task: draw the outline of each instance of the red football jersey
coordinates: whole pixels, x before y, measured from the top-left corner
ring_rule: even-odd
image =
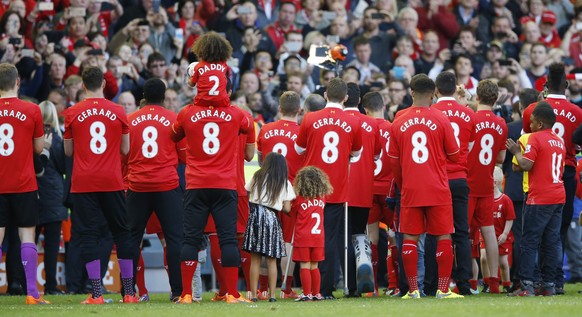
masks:
[[[448,120],[440,111],[424,107],[412,106],[409,111],[395,119],[391,128],[391,137],[388,155],[392,158],[399,159],[402,177],[401,202],[402,207],[422,207],[429,206],[450,205],[452,200],[448,182],[446,167],[447,156],[456,154],[460,151],[455,140],[453,130]]]
[[[553,131],[564,140],[566,151],[565,164],[571,166],[576,167],[576,146],[572,141],[572,137],[575,130],[582,122],[582,110],[578,106],[567,101],[566,97],[562,95],[549,94],[545,100],[551,105],[556,115],[556,122],[553,127]],[[524,110],[523,117],[523,130],[527,133],[531,133],[530,122],[531,124],[531,115],[537,103],[533,103]]]
[[[123,190],[123,184],[120,149],[121,143],[121,135],[129,133],[127,117],[122,107],[104,98],[88,98],[65,110],[65,125],[64,140],[73,140],[74,148],[73,156],[74,158],[71,189],[71,193],[104,192]]]
[[[0,98],[0,175],[2,175],[2,180],[0,183],[0,194],[30,192],[38,189],[35,174],[33,160],[33,139],[42,138],[44,134],[42,114],[39,107],[35,104],[23,101],[15,97],[10,98]]]
[[[237,164],[239,145],[239,133],[248,134],[253,125],[245,113],[236,106],[218,107],[204,107],[191,104],[183,108],[178,115],[176,122],[172,125],[173,133],[172,139],[176,141],[186,137],[188,146],[187,152],[186,185],[187,189],[213,188],[222,189],[237,190]]]
[[[324,247],[325,242],[324,227],[324,213],[325,201],[323,198],[307,199],[298,195],[293,203],[297,206],[297,216],[295,226],[295,234],[293,246],[297,247]]]
[[[526,204],[533,205],[556,204],[563,204],[565,201],[565,191],[562,178],[564,167],[564,160],[566,156],[566,150],[563,139],[552,131],[548,129],[532,133],[529,138],[524,153],[524,158],[534,162],[532,169],[528,171],[528,181],[529,189]]]
[[[482,197],[493,196],[493,173],[499,151],[505,150],[505,144],[507,137],[508,130],[505,122],[501,117],[497,116],[490,110],[480,110],[475,113],[475,128],[474,143],[472,148],[468,155],[468,175],[467,179],[470,190],[470,196],[475,197]]]
[[[194,99],[194,104],[198,106],[215,106],[217,107],[230,105],[230,98],[226,89],[228,72],[228,67],[226,62],[212,63],[201,61],[196,64],[192,75],[189,79],[188,85],[197,87],[197,94]]]
[[[362,144],[360,128],[360,121],[356,118],[345,113],[341,105],[333,103],[328,103],[326,107],[320,111],[308,113],[304,118],[296,141],[296,145],[301,148],[305,149],[305,165],[310,165],[315,166],[323,170],[327,174],[334,189],[333,193],[326,197],[327,203],[345,203],[348,199],[347,192],[350,152],[358,151],[362,148]]]
[[[278,121],[267,124],[261,128],[257,141],[257,149],[262,155],[263,159],[271,152],[278,152],[286,158],[288,169],[288,178],[293,183],[296,174],[303,165],[304,156],[298,154],[294,149],[294,145],[300,128],[298,124],[295,122],[287,120],[278,120]]]
[[[392,124],[388,121],[383,119],[375,119],[378,125],[381,145],[381,151],[379,159],[375,160],[374,179],[374,195],[390,195],[394,187],[394,176],[391,169],[388,155],[390,139],[390,133]]]
[[[514,209],[513,203],[507,195],[503,194],[499,197],[494,199],[494,206],[493,211],[494,225],[497,238],[502,234],[505,228],[505,224],[507,220],[514,220],[516,217]],[[513,234],[511,230],[507,238],[509,242],[513,241]]]
[[[246,185],[244,166],[245,168],[245,149],[247,144],[254,144],[256,140],[255,127],[252,123],[248,133],[239,135],[239,145],[238,143],[239,150],[237,151],[238,155],[237,162],[237,190],[238,196],[247,196],[247,192],[245,188],[245,183]],[[250,113],[243,111],[243,112],[247,117],[250,122],[252,122],[252,117]]]
[[[469,151],[469,143],[473,142],[475,130],[474,121],[474,111],[471,109],[458,104],[454,97],[443,97],[438,99],[437,103],[433,104],[431,107],[442,111],[448,118],[452,125],[455,138],[460,149],[459,155],[459,159],[457,162],[447,161],[447,171],[449,179],[454,179],[467,178],[467,158]]]
[[[350,189],[348,195],[348,205],[356,207],[372,207],[374,181],[375,157],[379,157],[381,150],[381,145],[378,127],[376,120],[360,113],[358,108],[346,108],[345,111],[348,115],[358,118],[361,122],[362,148],[360,155],[353,157],[350,161],[349,183]]]
[[[179,178],[176,170],[178,162],[178,145],[171,140],[171,126],[176,120],[177,114],[158,105],[147,105],[129,115],[128,118],[130,134],[130,150],[128,156],[128,185],[131,190],[137,192],[154,192],[167,191],[178,187]]]

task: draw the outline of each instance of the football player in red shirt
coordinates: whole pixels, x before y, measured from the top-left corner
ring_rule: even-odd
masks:
[[[560,63],[555,63],[550,65],[546,86],[548,94],[545,100],[551,105],[556,115],[556,122],[552,129],[559,137],[563,138],[566,149],[565,165],[563,177],[563,183],[566,193],[566,201],[563,208],[562,221],[560,232],[563,252],[567,239],[567,233],[573,214],[573,203],[577,185],[575,177],[576,161],[575,156],[577,151],[576,146],[572,140],[573,133],[582,121],[582,110],[576,105],[568,101],[565,95],[568,84],[565,75],[564,65]],[[532,132],[530,126],[530,118],[535,108],[536,102],[525,109],[523,115],[523,130],[527,133]],[[562,294],[564,283],[562,268],[560,267],[556,273],[556,290],[558,294]]]
[[[430,107],[442,111],[449,120],[454,132],[456,141],[460,149],[458,162],[447,161],[447,171],[453,206],[453,214],[455,230],[452,236],[453,245],[455,250],[455,263],[452,276],[456,281],[458,292],[462,295],[470,295],[469,281],[471,277],[471,244],[469,238],[468,211],[469,189],[467,182],[467,158],[469,150],[469,144],[474,140],[475,127],[473,110],[459,104],[453,96],[457,90],[455,73],[443,72],[437,76],[436,83],[438,101]],[[430,294],[436,292],[437,284],[436,274],[429,274],[432,270],[427,270],[425,277],[425,286],[427,282],[434,287],[430,290],[426,287],[424,291]],[[432,237],[428,236],[425,242],[425,255],[432,256],[436,243]]]
[[[530,128],[532,132],[529,138],[523,155],[519,146],[511,139],[507,140],[507,147],[517,160],[519,165],[513,165],[514,171],[528,171],[528,181],[529,189],[523,216],[523,234],[521,242],[521,258],[519,271],[521,279],[521,288],[512,294],[520,296],[536,296],[533,287],[535,265],[538,263],[536,256],[539,250],[543,288],[541,295],[556,295],[555,272],[561,266],[560,245],[560,231],[562,211],[565,200],[565,191],[562,178],[567,153],[564,140],[551,130],[558,119],[553,108],[548,102],[540,101],[531,114]]]
[[[97,223],[94,219],[104,214],[116,245],[124,293],[123,302],[133,303],[138,301],[133,289],[133,252],[131,242],[131,236],[127,222],[120,153],[125,156],[129,150],[129,129],[126,114],[122,107],[104,98],[103,91],[105,84],[103,72],[97,67],[88,67],[82,73],[83,85],[86,92],[86,99],[65,111],[65,122],[64,143],[65,155],[74,157],[71,190],[75,207],[79,212],[79,217],[84,229],[80,234],[83,253],[89,278],[93,286],[92,293],[82,304],[103,304],[104,300],[101,291],[100,261],[97,247],[99,240]]]
[[[459,148],[455,139],[453,130],[448,120],[440,111],[429,108],[435,93],[435,84],[427,75],[420,74],[413,77],[410,84],[414,105],[394,120],[391,129],[391,137],[388,154],[396,182],[401,190],[401,207],[399,219],[399,231],[403,233],[402,259],[410,290],[402,299],[421,299],[418,287],[417,265],[418,259],[417,244],[420,235],[426,232],[437,237],[438,242],[436,257],[438,268],[438,283],[437,298],[463,298],[449,290],[449,283],[453,262],[453,249],[450,235],[454,230],[453,221],[452,200],[447,178],[446,162],[447,158],[453,162],[459,159]]]
[[[348,83],[348,99],[345,103],[345,113],[360,120],[362,139],[362,149],[361,154],[351,159],[348,183],[351,189],[348,194],[348,268],[347,272],[349,276],[348,281],[349,296],[359,296],[359,294],[377,292],[375,287],[372,260],[372,254],[367,255],[366,250],[371,250],[371,246],[363,247],[370,243],[366,234],[366,230],[370,208],[372,207],[373,195],[375,160],[380,157],[381,145],[378,127],[375,119],[369,117],[359,112],[358,105],[360,101],[360,90],[357,83]],[[359,243],[355,243],[360,240],[351,240],[359,236],[365,239]]]
[[[508,293],[511,285],[509,257],[512,253],[513,235],[512,230],[513,222],[516,217],[513,204],[510,198],[501,192],[503,184],[503,172],[500,168],[496,166],[494,172],[494,205],[492,210],[499,254],[499,262],[501,274],[502,285],[506,293]],[[486,245],[481,237],[480,245],[481,249],[481,267],[485,275],[489,276],[491,275],[488,271],[487,259],[485,249]]]
[[[247,134],[253,132],[253,123],[241,109],[231,106],[203,106],[191,104],[182,109],[172,127],[172,138],[176,143],[185,137],[188,145],[187,149],[186,192],[184,199],[184,241],[181,254],[181,266],[183,291],[179,303],[187,304],[192,303],[192,279],[198,263],[197,257],[204,244],[204,231],[209,215],[213,217],[220,245],[223,271],[227,291],[226,303],[250,302],[237,291],[238,270],[241,260],[237,239],[237,193],[238,175],[237,160],[242,157],[238,154],[241,150],[239,134]],[[226,39],[221,45],[231,47]]]
[[[295,145],[297,153],[305,155],[305,165],[310,165],[320,168],[327,174],[334,189],[333,193],[326,197],[327,203],[324,210],[325,217],[324,226],[326,232],[325,239],[325,259],[321,266],[322,273],[321,294],[328,299],[335,299],[332,293],[334,287],[335,263],[341,243],[339,235],[343,220],[344,204],[348,199],[348,186],[349,159],[360,154],[362,146],[360,123],[359,119],[350,116],[343,111],[343,105],[347,98],[347,86],[345,82],[337,77],[330,81],[324,94],[328,102],[325,108],[319,111],[308,113],[303,119]]]
[[[17,99],[20,83],[18,72],[14,65],[4,63],[0,65],[0,173],[3,179],[0,183],[0,262],[2,257],[2,251],[1,246],[9,219],[19,228],[19,236],[21,240],[21,256],[27,283],[26,304],[49,304],[38,292],[36,280],[36,265],[38,261],[38,255],[35,240],[35,231],[38,218],[38,190],[33,162],[33,154],[39,154],[43,151],[44,139],[43,121],[40,109],[37,105]]]
[[[319,300],[323,299],[320,293],[320,273],[318,267],[318,262],[324,260],[324,238],[325,234],[322,222],[324,216],[325,196],[331,193],[333,189],[326,174],[319,168],[312,166],[307,166],[300,170],[295,181],[294,187],[297,194],[296,203],[298,207],[297,214],[297,220],[295,230],[293,261],[300,262],[300,275],[303,292],[296,301],[304,301]]]
[[[171,124],[175,122],[177,114],[163,107],[166,86],[161,80],[153,78],[144,83],[144,97],[146,104],[137,111],[128,116],[130,136],[130,150],[128,156],[128,166],[127,217],[134,244],[134,255],[139,255],[139,245],[150,216],[154,211],[161,226],[167,248],[166,252],[172,298],[178,298],[182,292],[179,257],[183,231],[182,224],[182,193],[179,187],[177,170],[179,151],[185,152],[185,144],[176,144],[170,138]],[[134,256],[134,264],[138,262],[138,258]]]
[[[267,124],[261,128],[257,141],[259,164],[262,164],[263,157],[272,152],[277,152],[283,155],[287,161],[289,181],[293,183],[296,173],[303,164],[303,156],[298,155],[294,148],[295,141],[299,132],[299,126],[297,123],[298,114],[301,107],[299,94],[292,91],[286,91],[281,95],[279,104],[281,117],[278,121]],[[280,219],[283,232],[283,237],[286,244],[287,254],[290,254],[291,245],[293,238],[297,206],[294,202],[290,213],[280,213]],[[293,274],[288,274],[285,283],[286,288],[281,290],[283,298],[297,298],[297,294],[291,288],[293,278]],[[286,268],[289,260],[289,272],[294,272],[295,265],[288,256],[281,258],[281,267]],[[264,280],[266,276],[261,275]]]
[[[497,239],[495,235],[493,216],[491,212],[493,203],[493,171],[496,164],[502,164],[505,157],[505,149],[504,144],[507,138],[508,130],[504,120],[492,112],[492,107],[498,99],[498,85],[489,80],[483,80],[477,86],[477,98],[478,104],[477,111],[474,116],[475,122],[475,131],[474,142],[467,159],[468,165],[469,203],[469,227],[479,227],[487,246],[487,252],[489,271],[496,276],[498,271],[498,249],[496,243]],[[483,276],[490,288],[490,293],[500,293],[499,286],[499,279],[495,277]],[[473,239],[478,239],[478,233],[474,231],[470,233]]]
[[[394,197],[395,186],[394,179],[390,166],[388,152],[390,138],[391,122],[384,119],[384,103],[381,95],[376,92],[371,92],[363,96],[362,103],[368,117],[373,119],[378,126],[381,150],[379,158],[375,162],[373,192],[373,200],[368,219],[368,234],[371,243],[372,257],[372,263],[374,271],[374,281],[376,281],[378,257],[379,223],[381,220],[388,225],[388,227],[394,229],[394,212],[388,206],[386,202],[386,197]],[[398,250],[395,240],[389,235],[390,251],[390,255],[387,261],[391,261],[397,257],[392,258],[392,255],[398,255]],[[391,275],[389,281],[392,286],[398,285],[393,283],[396,279]],[[389,263],[390,267],[393,268],[394,263]],[[397,287],[389,287],[390,291]]]

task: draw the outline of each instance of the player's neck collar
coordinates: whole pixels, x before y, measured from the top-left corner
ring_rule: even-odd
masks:
[[[455,101],[457,100],[453,97],[452,97],[445,96],[441,97],[437,99],[437,103],[443,101]]]
[[[359,111],[358,107],[347,107],[343,110],[346,111],[355,111],[359,112]]]
[[[565,95],[561,94],[548,94],[546,98],[547,99],[561,99],[565,100],[567,99]]]
[[[335,108],[342,109],[343,111],[343,106],[341,104],[333,102],[329,102],[326,104],[326,108]]]

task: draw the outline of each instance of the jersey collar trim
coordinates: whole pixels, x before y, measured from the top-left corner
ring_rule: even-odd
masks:
[[[333,108],[342,109],[343,111],[343,106],[341,104],[332,102],[329,102],[326,104],[326,108]]]
[[[437,103],[441,102],[442,101],[455,101],[457,100],[453,97],[441,97],[437,99]]]
[[[548,94],[546,98],[547,99],[560,99],[567,100],[566,96],[565,95],[555,94]]]
[[[356,107],[348,107],[350,108],[345,108],[344,111],[354,111],[359,112],[359,109]]]

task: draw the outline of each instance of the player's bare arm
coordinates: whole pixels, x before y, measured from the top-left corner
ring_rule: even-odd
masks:
[[[245,160],[248,162],[252,161],[255,151],[255,144],[253,143],[249,144],[246,144],[245,151]]]
[[[499,152],[496,158],[496,164],[503,164],[504,160],[505,160],[506,152],[507,151],[503,150]]]
[[[64,151],[66,156],[68,157],[72,157],[73,155],[74,146],[73,141],[72,139],[65,139],[64,142]]]
[[[130,145],[130,141],[129,134],[122,134],[120,149],[120,151],[122,155],[126,155],[129,153]]]
[[[35,154],[41,154],[44,148],[44,136],[40,137],[33,140],[33,149]]]
[[[513,164],[512,169],[515,171],[530,171],[533,166],[534,162],[524,158],[521,152],[520,147],[515,141],[511,139],[507,139],[506,144],[507,149],[513,154],[518,162],[518,165]],[[503,156],[505,156],[505,151],[501,151],[503,152]],[[518,168],[520,169],[516,169],[516,167]]]

